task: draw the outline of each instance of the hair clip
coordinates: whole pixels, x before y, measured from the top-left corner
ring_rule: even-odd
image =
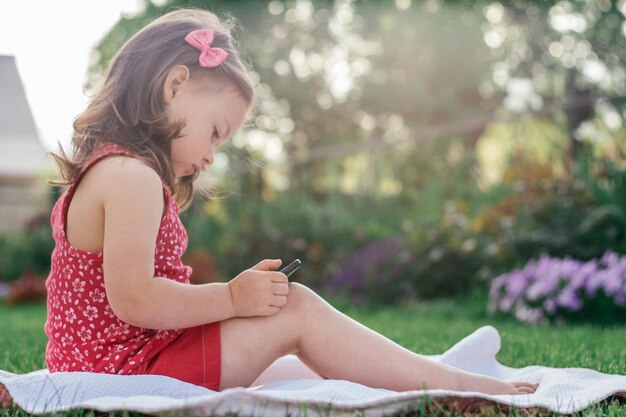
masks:
[[[210,46],[214,38],[214,33],[213,29],[201,29],[190,32],[185,38],[184,40],[201,51],[199,59],[200,66],[206,68],[215,67],[221,64],[228,56],[228,52],[220,48]]]

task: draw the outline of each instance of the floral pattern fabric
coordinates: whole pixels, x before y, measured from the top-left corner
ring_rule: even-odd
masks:
[[[142,374],[156,355],[181,335],[183,330],[156,330],[137,327],[124,322],[118,318],[112,310],[107,298],[104,281],[102,252],[89,252],[72,246],[66,238],[65,226],[69,205],[82,175],[95,163],[103,158],[115,155],[135,156],[117,145],[106,144],[95,153],[78,178],[61,196],[56,203],[51,214],[51,222],[55,244],[51,257],[51,269],[46,282],[47,294],[47,319],[44,330],[48,338],[46,353],[46,364],[50,372],[63,372],[78,371],[117,374]],[[154,275],[171,279],[183,283],[188,283],[192,271],[190,267],[182,264],[181,257],[187,247],[188,239],[187,234],[178,214],[179,209],[167,186],[163,184],[165,210],[158,232],[154,260]]]

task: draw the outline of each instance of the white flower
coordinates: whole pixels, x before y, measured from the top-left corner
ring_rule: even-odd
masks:
[[[86,284],[85,282],[80,280],[80,278],[76,278],[72,283],[73,288],[74,292],[83,292]]]
[[[97,308],[91,306],[87,306],[85,310],[84,309],[83,314],[89,321],[93,321],[96,318],[98,317],[98,312]]]
[[[91,340],[91,330],[82,326],[80,330],[77,332],[77,336],[83,341],[81,342],[86,342],[87,340]]]
[[[77,317],[75,313],[73,308],[68,308],[70,309],[65,311],[66,320],[71,324],[77,319]]]

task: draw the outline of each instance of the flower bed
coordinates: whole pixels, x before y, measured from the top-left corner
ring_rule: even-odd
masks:
[[[490,289],[488,311],[493,314],[500,313],[511,315],[521,321],[533,324],[544,322],[560,323],[577,321],[599,323],[623,323],[626,318],[626,256],[620,256],[613,252],[608,251],[599,259],[593,259],[586,262],[568,258],[553,258],[543,254],[539,259],[528,262],[524,268],[511,271],[494,279]]]

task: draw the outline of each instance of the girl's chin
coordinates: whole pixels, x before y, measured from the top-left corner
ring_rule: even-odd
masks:
[[[175,170],[175,176],[178,178],[184,177],[188,177],[194,175],[197,171],[194,166],[188,168],[179,170]]]

